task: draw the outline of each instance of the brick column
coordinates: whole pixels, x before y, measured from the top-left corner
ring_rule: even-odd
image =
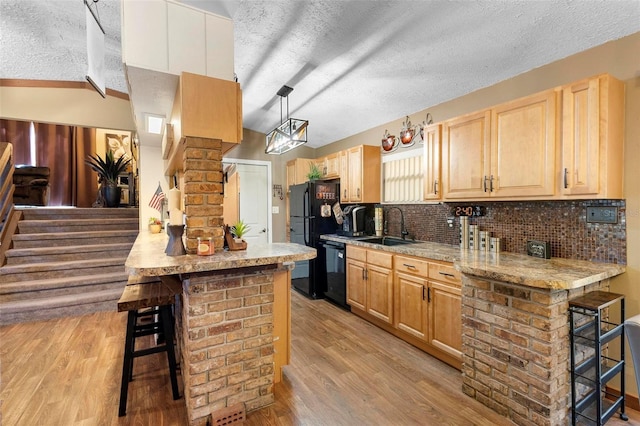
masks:
[[[195,273],[182,278],[183,286],[180,312],[176,313],[177,321],[177,338],[180,349],[182,375],[184,382],[184,395],[190,426],[205,426],[210,413],[243,402],[248,412],[273,403],[274,367],[273,323],[274,275],[279,269],[256,270],[252,267],[231,272],[227,271]]]
[[[183,189],[186,219],[186,248],[189,253],[196,253],[197,237],[213,237],[214,245],[216,250],[222,250],[223,244],[223,214],[222,153],[220,140],[201,138],[187,137],[184,143],[183,160],[184,180],[185,184]]]
[[[564,290],[541,289],[494,281],[463,275],[462,283],[463,337],[463,392],[520,425],[565,425],[570,423],[570,397],[568,300],[588,292],[600,289],[608,290],[608,280],[570,291]]]

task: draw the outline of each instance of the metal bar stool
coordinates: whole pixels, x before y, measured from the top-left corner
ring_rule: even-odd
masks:
[[[175,297],[180,291],[175,278],[171,277],[162,277],[162,281],[154,281],[148,277],[134,277],[130,278],[118,303],[118,312],[128,312],[119,407],[119,416],[124,416],[126,412],[128,389],[128,384],[133,378],[133,362],[135,358],[155,353],[166,352],[169,366],[173,396],[173,400],[180,399],[176,373],[177,367],[174,349],[174,329],[172,313]],[[139,337],[148,336],[153,334],[163,334],[164,343],[145,349],[135,350],[135,339]],[[151,317],[151,322],[139,322],[138,318],[148,318]]]

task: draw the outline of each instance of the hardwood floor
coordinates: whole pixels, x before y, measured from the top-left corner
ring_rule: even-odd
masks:
[[[501,425],[510,423],[489,409],[462,394],[459,372],[351,314],[323,301],[311,301],[294,292],[292,296],[292,363],[286,367],[283,382],[275,386],[276,400],[274,405],[248,414],[246,425]],[[126,313],[105,312],[78,317],[0,327],[0,424],[7,426],[128,425],[187,425],[183,399],[172,401],[165,354],[156,354],[135,360],[134,379],[130,384],[127,417],[118,418],[117,414]],[[608,425],[640,425],[640,413],[628,409],[631,421],[623,422],[615,416]]]

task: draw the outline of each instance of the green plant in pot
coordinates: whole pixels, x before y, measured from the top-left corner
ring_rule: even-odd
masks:
[[[242,238],[250,229],[250,227],[241,220],[240,220],[235,224],[229,228],[229,230],[236,241],[236,242],[240,242],[244,240]]]
[[[116,160],[112,152],[108,149],[104,159],[98,155],[89,155],[85,162],[91,169],[98,173],[99,176],[100,190],[103,196],[107,207],[118,207],[120,202],[121,192],[121,188],[117,186],[118,176],[125,172],[131,160],[121,157]]]

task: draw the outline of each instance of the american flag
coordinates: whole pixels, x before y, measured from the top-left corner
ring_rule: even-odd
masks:
[[[157,189],[151,199],[149,203],[149,206],[159,211],[161,211],[161,207],[162,203],[165,198],[165,195],[162,190],[160,183],[159,183]]]

